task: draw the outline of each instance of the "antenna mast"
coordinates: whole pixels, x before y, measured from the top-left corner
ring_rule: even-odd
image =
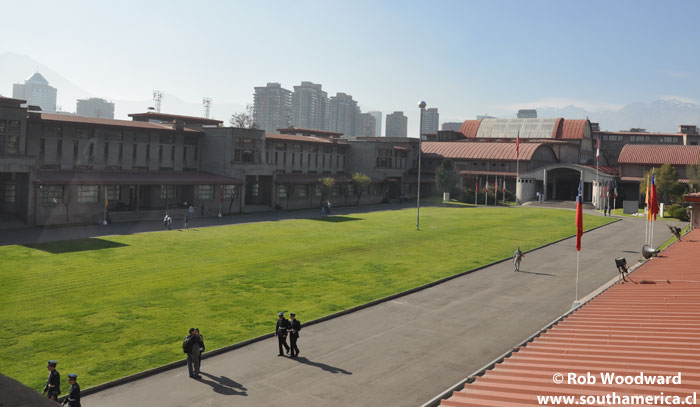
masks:
[[[205,117],[208,118],[209,118],[211,103],[212,105],[212,99],[207,97],[204,97],[202,102],[204,107],[205,113]]]
[[[163,92],[154,89],[153,94],[153,99],[155,103],[155,106],[156,112],[160,113],[161,109],[161,101],[163,97]]]

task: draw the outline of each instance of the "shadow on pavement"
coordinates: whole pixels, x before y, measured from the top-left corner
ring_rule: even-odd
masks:
[[[122,247],[128,246],[127,244],[96,238],[88,238],[70,241],[60,241],[44,243],[28,244],[22,245],[26,247],[54,254],[98,250]]]
[[[521,270],[517,272],[524,273],[537,275],[546,276],[553,276],[555,275],[548,273],[532,272]]]
[[[311,361],[304,357],[300,357],[296,358],[291,358],[291,360],[297,361],[297,362],[311,366],[317,367],[323,370],[334,374],[341,373],[347,375],[352,375],[352,372],[350,372],[341,368],[336,367],[328,365],[323,363]]]
[[[204,372],[200,372],[201,375],[213,380],[207,380],[203,378],[197,380],[210,386],[211,386],[214,392],[224,395],[232,395],[247,396],[247,390],[244,386],[229,378],[224,376],[215,376]]]

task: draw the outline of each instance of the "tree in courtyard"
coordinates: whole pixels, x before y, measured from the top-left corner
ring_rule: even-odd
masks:
[[[256,129],[257,125],[254,120],[253,111],[253,106],[249,104],[246,106],[246,110],[243,112],[234,113],[229,120],[229,123],[234,127]]]
[[[456,186],[457,182],[457,175],[454,169],[454,165],[452,161],[446,158],[441,164],[436,173],[435,178],[437,190],[441,193],[452,192]]]
[[[671,198],[677,195],[682,186],[678,183],[678,174],[675,168],[669,164],[665,164],[658,168],[654,168],[653,170],[656,188],[659,198],[659,202],[669,203]],[[651,179],[652,169],[651,169],[645,174],[644,178],[640,184],[640,190],[643,196],[646,192],[647,181]]]
[[[371,178],[363,173],[355,172],[352,176],[350,182],[353,185],[354,193],[357,199],[355,204],[358,205],[361,197],[364,192],[368,189],[371,182]]]
[[[321,195],[321,203],[327,200],[327,199],[331,194],[335,185],[335,179],[328,177],[318,178],[318,185],[320,189]]]
[[[686,177],[688,180],[688,185],[692,190],[693,192],[697,192],[700,188],[700,165],[691,165],[686,167]]]

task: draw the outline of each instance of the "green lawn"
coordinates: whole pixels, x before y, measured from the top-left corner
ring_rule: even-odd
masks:
[[[181,341],[189,327],[200,327],[210,350],[273,331],[277,311],[296,311],[301,321],[307,321],[513,255],[516,244],[528,250],[575,233],[574,212],[533,208],[502,208],[426,207],[421,210],[421,232],[415,231],[415,210],[402,210],[304,220],[293,220],[119,236],[27,246],[0,246],[0,308],[2,316],[0,371],[38,390],[44,386],[47,359],[57,359],[60,373],[78,372],[84,388],[183,358]],[[610,222],[610,218],[586,215],[584,225],[589,228]]]

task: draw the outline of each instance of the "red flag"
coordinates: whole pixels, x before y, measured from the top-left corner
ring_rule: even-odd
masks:
[[[479,184],[478,177],[475,181],[475,192],[478,192],[479,188]]]
[[[580,181],[578,192],[577,202],[576,217],[575,224],[577,229],[576,238],[576,247],[577,251],[581,251],[581,239],[583,232],[583,225],[582,202],[582,186]]]
[[[651,215],[653,215],[653,220],[656,220],[657,215],[659,211],[658,197],[655,182],[655,177],[653,172],[652,170],[651,185]]]
[[[519,158],[519,129],[518,132],[516,136],[516,159]]]
[[[497,178],[494,184],[495,186],[495,195],[499,194],[498,193],[498,180]]]

